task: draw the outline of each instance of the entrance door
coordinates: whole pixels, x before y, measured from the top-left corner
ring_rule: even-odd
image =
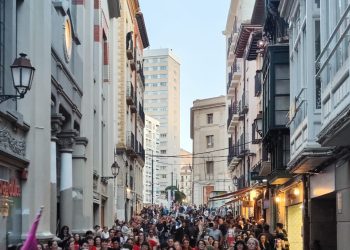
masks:
[[[302,211],[301,202],[300,204],[289,206],[287,210],[287,226],[288,238],[290,246],[290,250],[294,250],[303,249],[303,242],[301,234],[302,230],[303,223],[302,218]]]
[[[310,214],[310,245],[320,245],[322,249],[337,249],[337,232],[336,209],[336,196],[335,192],[329,194],[315,198],[311,199]]]
[[[102,227],[101,227],[102,229],[105,225],[105,205],[106,201],[104,200],[103,199],[101,206],[101,223]]]

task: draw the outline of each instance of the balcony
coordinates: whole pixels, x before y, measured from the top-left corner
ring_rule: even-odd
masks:
[[[130,132],[127,133],[126,150],[127,154],[131,157],[136,157],[137,150],[137,146],[135,142],[136,142],[135,139],[134,133]]]
[[[239,158],[243,158],[248,152],[249,154],[249,144],[245,143],[249,141],[249,137],[248,134],[245,134],[244,136],[243,132],[240,136],[240,137],[237,144],[238,144],[238,150],[237,155]]]
[[[232,105],[229,106],[228,113],[227,128],[229,133],[235,132],[234,131],[235,127],[238,125],[239,121],[238,105],[235,101]]]
[[[138,117],[140,121],[141,121],[144,126],[145,124],[145,115],[143,107],[141,104],[142,103],[139,103],[138,112]]]
[[[129,60],[133,60],[134,58],[134,52],[133,39],[132,34],[133,36],[133,31],[132,33],[131,31],[127,33],[126,38],[126,51],[127,59]]]
[[[138,161],[140,165],[144,166],[145,160],[145,151],[141,143],[139,142],[138,141],[137,157],[137,161]]]
[[[238,146],[236,145],[228,144],[231,146],[229,146],[228,163],[228,169],[231,171],[233,171],[238,164],[239,164],[241,160],[242,159],[238,157]]]
[[[261,70],[257,70],[256,72],[255,79],[255,97],[256,97],[260,96],[262,88],[262,83],[261,76],[262,78]]]
[[[131,81],[128,81],[127,84],[126,101],[128,105],[135,105],[135,96],[133,84],[132,85]]]
[[[137,72],[143,87],[144,89],[145,87],[145,78],[144,74],[143,65],[139,60],[137,63],[138,67]]]
[[[233,97],[235,94],[235,88],[237,87],[241,77],[241,67],[240,62],[236,59],[235,59],[232,66],[231,67],[228,77],[227,88],[227,94],[229,97]]]
[[[239,112],[241,116],[247,114],[249,110],[249,98],[248,91],[245,91],[242,95],[241,99],[239,103],[239,108],[240,106]]]
[[[235,58],[234,49],[236,45],[239,29],[239,27],[237,17],[235,17],[232,30],[231,35],[228,39],[227,48],[227,62],[229,66],[232,62],[233,62]]]
[[[136,64],[134,60],[131,60],[130,63],[130,67],[132,71],[135,71],[136,69]]]
[[[136,113],[137,111],[137,99],[136,92],[134,98],[134,103],[130,105],[130,109],[131,113]]]

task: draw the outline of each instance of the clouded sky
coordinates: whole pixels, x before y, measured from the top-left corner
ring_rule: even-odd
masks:
[[[218,0],[214,1],[204,0],[139,0],[140,6],[144,16],[151,49],[166,48],[170,48],[180,58],[181,64],[181,76],[180,80],[181,88],[181,147],[192,152],[192,141],[190,137],[190,109],[194,100],[199,99],[208,98],[225,94],[225,39],[222,32],[225,28],[230,0]]]

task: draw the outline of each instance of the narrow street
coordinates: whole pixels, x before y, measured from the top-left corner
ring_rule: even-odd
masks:
[[[350,116],[350,21],[350,0],[231,0],[209,1],[119,0],[0,0],[0,250],[165,250],[227,250],[349,250],[350,220]]]

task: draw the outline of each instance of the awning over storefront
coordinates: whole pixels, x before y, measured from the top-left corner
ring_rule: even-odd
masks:
[[[225,203],[224,205],[229,205],[233,203],[237,202],[241,200],[240,198],[235,198]]]
[[[243,195],[244,194],[247,192],[248,192],[253,188],[249,187],[248,187],[232,192],[221,195],[216,196],[209,199],[209,201],[215,201],[220,200],[227,199]]]

